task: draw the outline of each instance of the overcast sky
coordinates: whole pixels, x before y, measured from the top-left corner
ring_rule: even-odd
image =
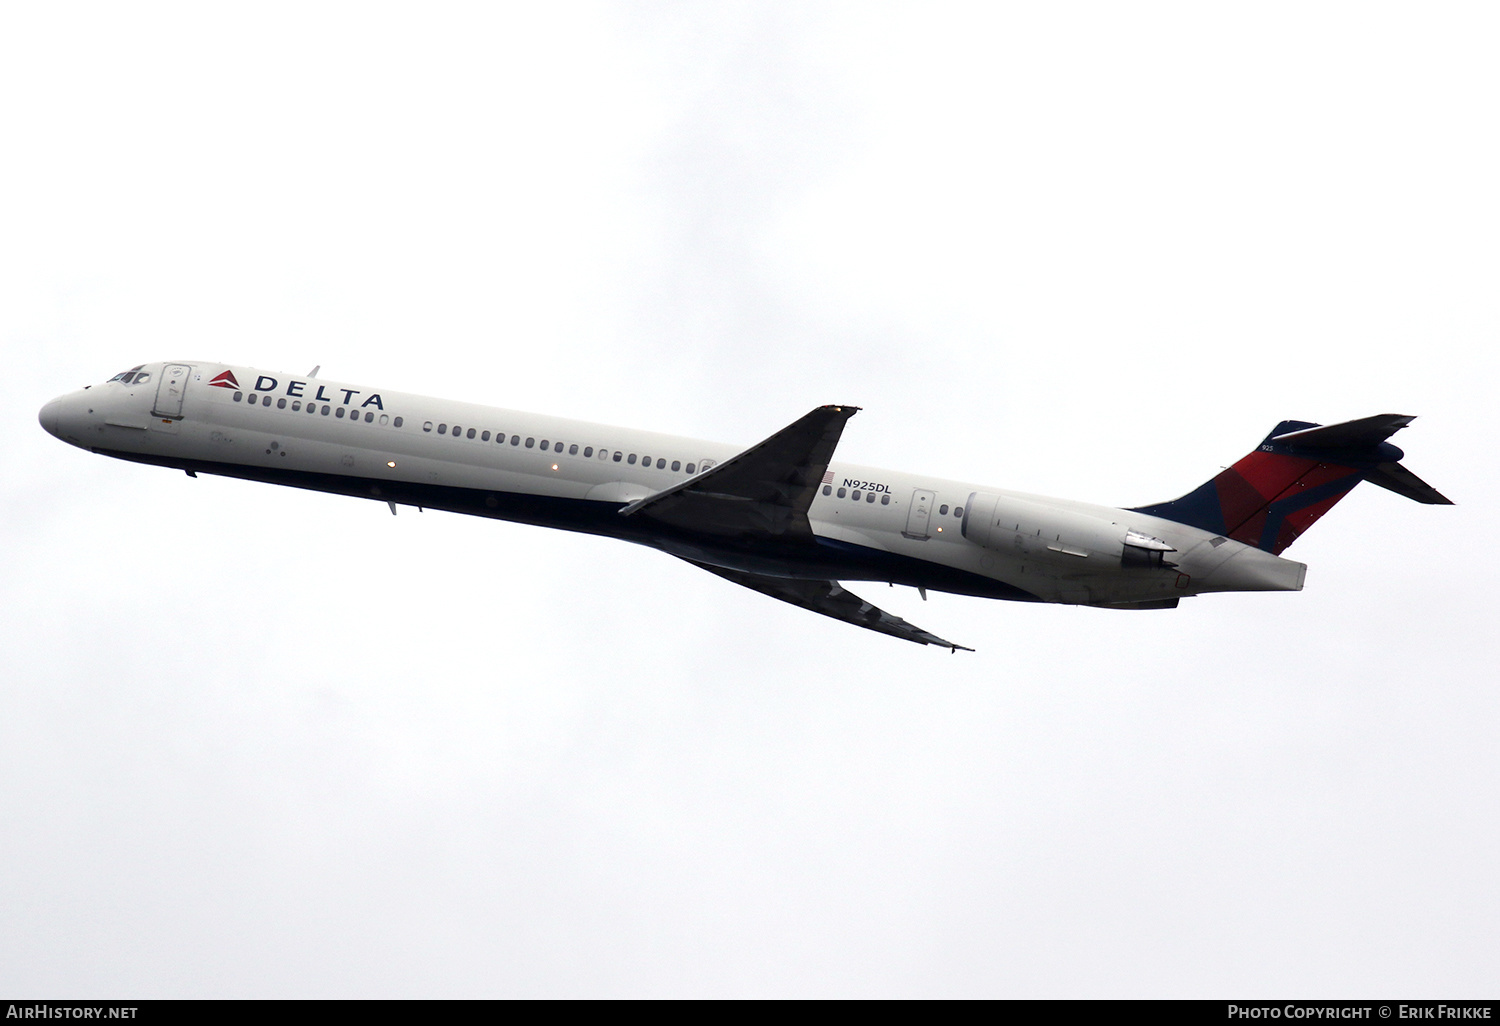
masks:
[[[1500,980],[1500,697],[1497,693],[1495,400],[1500,332],[1500,17],[1489,4],[262,4],[9,4],[0,10],[0,720],[0,992],[40,997],[665,995],[1494,997]],[[851,461],[1117,505],[1174,498],[1251,449],[1276,422],[1410,412],[1406,464],[1459,504],[1427,508],[1366,485],[1287,552],[1310,566],[1304,593],[1203,596],[1167,613],[1036,607],[854,583],[850,589],[977,654],[918,647],[796,610],[643,548],[593,538],[131,465],[61,445],[35,422],[44,401],[148,360],[216,360],[624,425],[750,445],[822,402],[860,404],[838,451]]]

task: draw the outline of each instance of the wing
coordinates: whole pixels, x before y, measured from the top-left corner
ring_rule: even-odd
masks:
[[[764,536],[812,539],[812,533],[807,514],[847,420],[859,409],[851,406],[821,406],[758,444],[685,481],[621,508],[623,516],[642,516],[688,530],[725,537]]]
[[[903,619],[887,613],[841,587],[838,582],[785,579],[726,569],[691,560],[684,560],[711,573],[750,589],[802,608],[868,629],[920,644],[947,647],[952,651],[973,649],[955,644],[914,626]]]

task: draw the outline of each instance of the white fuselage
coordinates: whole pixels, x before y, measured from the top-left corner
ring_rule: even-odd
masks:
[[[807,515],[817,542],[814,548],[753,550],[619,516],[619,508],[676,484],[741,452],[732,445],[355,386],[313,378],[196,361],[143,364],[145,380],[111,381],[52,401],[39,415],[45,429],[69,443],[105,454],[197,472],[220,474],[620,537],[710,564],[788,577],[879,580],[990,597],[1143,608],[1206,591],[1299,590],[1306,567],[1234,541],[1144,513],[833,461]],[[1148,547],[1120,551],[1127,534]]]

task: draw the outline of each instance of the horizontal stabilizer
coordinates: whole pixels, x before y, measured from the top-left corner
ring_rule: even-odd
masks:
[[[1366,475],[1365,480],[1400,495],[1424,504],[1445,504],[1452,505],[1454,503],[1398,462],[1388,462],[1380,464]]]
[[[1409,425],[1416,417],[1404,415],[1383,414],[1330,425],[1313,426],[1281,434],[1273,434],[1271,442],[1296,448],[1336,449],[1340,450],[1376,448],[1397,431]]]

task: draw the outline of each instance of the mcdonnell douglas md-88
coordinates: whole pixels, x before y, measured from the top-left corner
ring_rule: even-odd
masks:
[[[320,378],[184,360],[141,365],[43,406],[38,419],[49,433],[80,448],[130,461],[379,500],[395,510],[401,504],[609,536],[653,547],[749,589],[827,616],[916,643],[961,648],[845,591],[840,581],[877,581],[980,597],[1137,610],[1174,608],[1181,598],[1212,592],[1301,590],[1306,567],[1279,554],[1362,480],[1423,503],[1450,502],[1402,465],[1403,452],[1386,440],[1414,418],[1385,414],[1327,426],[1284,420],[1251,453],[1180,499],[1137,508],[1112,508],[834,461],[836,445],[856,406],[821,406],[749,448],[335,383]]]

